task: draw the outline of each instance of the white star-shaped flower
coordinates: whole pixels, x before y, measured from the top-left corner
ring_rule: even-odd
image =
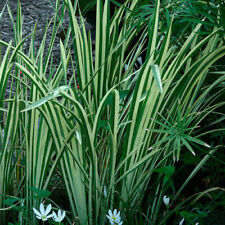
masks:
[[[53,212],[52,217],[55,222],[61,222],[65,217],[65,211],[58,210],[58,211],[57,215],[55,212]]]
[[[51,204],[48,205],[46,209],[46,211],[42,202],[40,205],[40,211],[36,210],[38,209],[33,208],[34,213],[36,214],[36,218],[37,218],[43,221],[47,221],[48,219],[52,217],[52,214],[49,214],[51,210],[52,207]]]
[[[110,210],[108,211],[108,215],[106,215],[109,220],[110,224],[113,225],[121,225],[123,224],[123,220],[122,222],[120,215],[120,211],[117,212],[117,211],[115,208],[113,212]]]

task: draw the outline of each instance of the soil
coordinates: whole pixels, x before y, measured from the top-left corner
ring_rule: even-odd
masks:
[[[56,0],[20,0],[21,7],[22,11],[22,38],[28,37],[25,41],[23,45],[23,52],[27,54],[29,51],[30,43],[31,39],[30,36],[36,24],[37,24],[34,43],[36,54],[40,46],[46,26],[54,17],[55,13],[54,9]],[[12,45],[15,46],[14,40],[14,36],[13,23],[7,8],[8,7],[4,7],[7,1],[15,24],[16,26],[17,8],[17,0],[0,0],[0,13],[3,13],[0,19],[0,39],[8,43],[12,40]],[[64,30],[65,32],[69,25],[69,16],[67,11],[64,16],[63,21],[58,31],[53,48],[52,55],[53,53],[53,60],[52,62],[55,67],[58,67],[61,59],[60,52],[60,39],[64,40],[63,39]],[[88,18],[92,23],[88,23],[85,17],[85,26],[87,31],[91,31],[92,36],[94,40],[95,17],[92,16]],[[45,47],[44,56],[45,57],[51,38],[53,26],[53,21],[49,26],[47,33],[46,39],[46,43]],[[0,46],[1,48],[0,63],[2,58],[3,59],[6,48],[5,46]],[[9,95],[11,82],[7,82],[6,97],[10,96]],[[68,74],[73,74],[73,70],[71,65],[69,65]],[[81,18],[77,17],[78,24]],[[64,1],[60,0],[60,5]],[[72,46],[72,42],[70,39],[70,43]],[[14,85],[13,87],[13,93],[14,91]],[[73,50],[72,53],[73,56]]]
[[[53,18],[55,13],[53,8],[55,5],[55,0],[20,0],[21,5],[23,18],[22,37],[24,38],[29,35],[30,35],[32,30],[37,22],[37,28],[35,34],[35,46],[37,50],[42,40],[44,31],[47,24]],[[14,35],[13,32],[13,24],[8,12],[7,7],[6,7],[0,20],[0,38],[4,41],[8,43],[12,40]],[[59,45],[61,36],[63,30],[66,30],[69,24],[69,17],[67,12],[64,17],[63,22],[59,30],[53,49],[54,58],[55,62],[52,62],[58,64],[60,57]],[[7,0],[13,17],[15,23],[16,22],[17,8],[17,0]],[[30,43],[30,38],[28,38],[23,45],[23,50],[26,54],[28,52]],[[46,43],[47,47],[50,40],[52,31],[53,23],[51,23],[47,35]],[[3,10],[4,6],[7,1],[5,0],[0,0],[0,12]],[[89,23],[85,22],[86,30],[92,30],[93,26]],[[3,46],[2,56],[5,50]],[[94,19],[90,22],[94,23]],[[78,20],[79,22],[79,18],[77,16]],[[62,4],[63,0],[61,0]]]

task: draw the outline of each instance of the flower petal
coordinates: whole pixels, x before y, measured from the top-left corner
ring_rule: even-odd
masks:
[[[50,212],[52,207],[51,204],[49,204],[46,209],[45,214],[46,215],[48,215]]]
[[[33,208],[34,213],[38,216],[41,217],[41,214],[37,209]]]
[[[43,203],[41,203],[40,206],[40,212],[43,216],[45,213],[45,211]]]
[[[66,215],[65,211],[63,211],[61,216],[62,220],[65,218],[65,213]]]
[[[52,217],[57,218],[57,215],[53,210]]]
[[[61,218],[61,210],[58,210],[58,217]]]
[[[108,213],[111,218],[113,215],[111,210],[109,210]]]
[[[163,197],[163,201],[166,206],[168,206],[170,201],[170,198],[165,195]]]
[[[119,217],[118,216],[115,220],[116,223],[120,223],[121,218]]]
[[[113,219],[108,215],[105,216],[110,220]]]
[[[50,214],[46,216],[47,220],[49,218],[52,218],[52,214]]]
[[[184,217],[179,223],[179,225],[183,225],[184,221]]]

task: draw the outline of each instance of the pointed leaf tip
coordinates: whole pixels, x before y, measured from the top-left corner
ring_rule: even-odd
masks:
[[[153,64],[155,65],[151,65],[151,67],[153,74],[154,77],[157,85],[161,94],[163,91],[162,85],[161,76],[159,68],[157,64]]]

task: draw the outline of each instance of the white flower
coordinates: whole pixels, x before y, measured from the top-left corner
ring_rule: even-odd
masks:
[[[58,210],[58,215],[54,212],[53,211],[52,217],[55,222],[60,222],[64,219],[65,215],[65,211],[62,212],[61,210]]]
[[[110,224],[113,225],[121,225],[123,224],[123,220],[122,222],[120,216],[120,211],[117,212],[117,211],[115,208],[113,212],[110,210],[108,211],[108,215],[106,215],[109,220]]]
[[[184,217],[179,223],[179,225],[183,225],[184,221]]]
[[[165,194],[165,196],[163,196],[163,201],[166,206],[170,205],[169,204],[169,200],[170,202],[169,196],[168,198]]]
[[[105,185],[104,188],[103,193],[105,198],[107,198],[107,190]]]
[[[197,225],[199,225],[199,223],[194,224]]]
[[[40,205],[40,211],[36,210],[38,209],[33,208],[34,213],[35,213],[37,218],[43,221],[47,221],[49,217],[50,219],[52,216],[52,214],[48,215],[50,212],[52,207],[51,204],[48,205],[45,211],[44,206],[42,202]]]

